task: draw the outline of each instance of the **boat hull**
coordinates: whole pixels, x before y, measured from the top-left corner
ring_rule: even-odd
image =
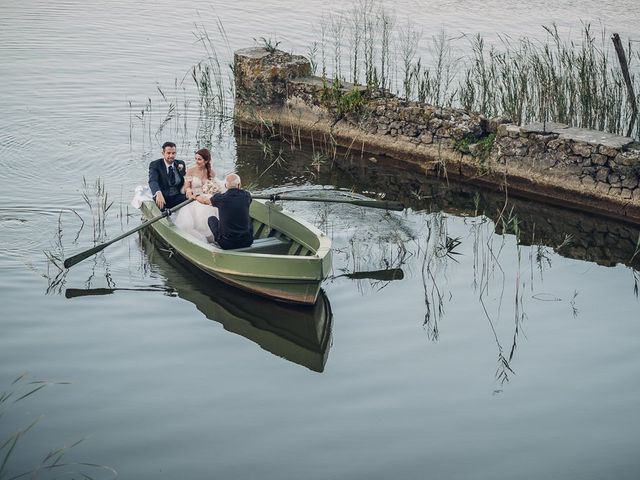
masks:
[[[273,203],[257,200],[251,203],[250,214],[254,222],[254,232],[257,237],[256,245],[264,239],[279,237],[289,253],[257,253],[251,249],[223,250],[216,246],[202,241],[178,229],[169,218],[164,218],[150,225],[151,231],[177,254],[193,265],[210,275],[226,283],[250,292],[281,301],[306,304],[314,304],[319,294],[321,282],[327,277],[331,269],[331,242],[325,235],[313,226],[292,216]],[[141,210],[146,219],[152,218],[160,213],[154,202],[148,201],[143,203]]]

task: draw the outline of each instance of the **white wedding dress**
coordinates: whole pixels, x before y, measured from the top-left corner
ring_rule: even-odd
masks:
[[[213,241],[213,236],[208,224],[208,218],[212,216],[218,217],[218,209],[195,201],[178,210],[172,217],[174,224],[183,231],[187,232],[202,241],[209,242]],[[191,177],[185,177],[185,180],[191,180],[191,188],[194,194],[203,193],[203,184],[201,179],[196,176]],[[216,192],[225,192],[224,183],[216,178],[211,179],[211,181],[217,189]]]

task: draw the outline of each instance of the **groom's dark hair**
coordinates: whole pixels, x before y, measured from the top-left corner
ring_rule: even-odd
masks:
[[[172,142],[168,141],[162,145],[162,150],[164,151],[166,147],[171,147],[176,148],[176,144]]]

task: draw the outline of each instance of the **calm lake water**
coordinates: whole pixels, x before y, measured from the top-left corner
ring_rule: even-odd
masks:
[[[66,451],[62,462],[70,465],[42,471],[39,479],[76,471],[98,478],[119,478],[404,479],[524,478],[633,479],[640,477],[640,326],[638,228],[519,199],[506,200],[503,195],[396,171],[383,159],[333,158],[308,148],[292,152],[288,145],[243,137],[228,124],[210,127],[200,115],[190,71],[207,54],[194,35],[201,23],[213,35],[223,66],[233,50],[253,45],[253,38],[275,38],[284,49],[304,54],[318,36],[322,15],[350,7],[339,2],[166,2],[3,0],[0,21],[0,107],[0,289],[3,306],[0,322],[0,392],[14,393],[8,401],[0,394],[0,443],[39,420],[19,438],[4,471],[8,478],[39,467],[52,450],[84,440]],[[146,236],[133,235],[63,273],[45,255],[69,256],[136,226],[141,220],[129,204],[135,186],[145,181],[149,161],[159,157],[162,141],[177,140],[179,156],[189,163],[198,144],[211,143],[217,172],[237,170],[254,190],[303,191],[346,189],[405,201],[411,208],[400,214],[333,204],[286,204],[286,208],[321,227],[334,240],[334,271],[317,306],[306,309],[288,307],[248,296],[208,280],[178,262]],[[636,1],[603,2],[419,2],[406,0],[387,3],[401,25],[409,17],[424,29],[424,53],[431,34],[443,28],[452,34],[542,38],[541,24],[556,22],[563,33],[578,37],[582,19],[636,41],[640,10]],[[106,198],[111,206],[99,222],[96,204]],[[229,49],[219,37],[218,18],[225,28]],[[47,387],[14,402],[41,385]],[[0,449],[0,466],[9,450]]]

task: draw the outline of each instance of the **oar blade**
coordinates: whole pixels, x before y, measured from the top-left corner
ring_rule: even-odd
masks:
[[[102,244],[82,252],[66,259],[65,259],[63,264],[65,268],[69,268],[73,266],[87,258],[99,252],[108,246],[110,244]]]

